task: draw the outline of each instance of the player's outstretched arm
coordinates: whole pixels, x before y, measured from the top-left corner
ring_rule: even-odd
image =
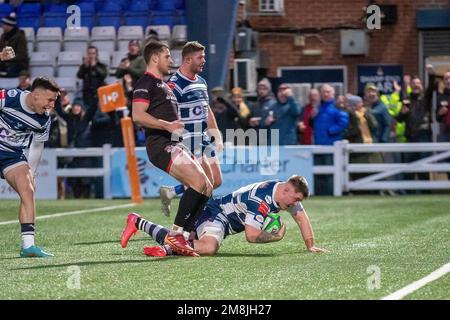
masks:
[[[298,225],[304,241],[308,251],[311,252],[315,252],[320,253],[325,252],[329,252],[328,250],[320,248],[315,246],[315,242],[313,230],[307,214],[304,208],[302,211],[292,212],[290,213]]]
[[[280,230],[275,233],[269,233],[262,230],[260,230],[252,226],[248,225],[245,226],[245,230],[246,240],[251,243],[265,243],[279,241],[284,237],[286,230],[286,226],[287,225],[283,224]]]

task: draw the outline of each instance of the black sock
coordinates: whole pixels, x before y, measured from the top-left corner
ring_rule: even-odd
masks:
[[[208,199],[208,197],[198,192],[191,188],[188,188],[184,193],[180,200],[180,201],[176,217],[175,218],[174,224],[185,229],[186,223],[190,217],[195,218],[198,212],[200,207],[204,204],[205,198]]]
[[[199,205],[194,215],[189,216],[186,222],[184,229],[185,231],[189,232],[193,231],[198,220],[201,216],[204,208],[209,198],[208,196],[203,195],[203,197],[202,201]]]
[[[140,230],[146,233],[161,245],[164,245],[164,241],[166,236],[170,231],[170,230],[162,226],[152,223],[152,222],[145,219],[139,217],[136,221],[135,226]]]

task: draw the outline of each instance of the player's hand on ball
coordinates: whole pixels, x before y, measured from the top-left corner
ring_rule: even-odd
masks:
[[[314,247],[308,248],[309,253],[310,252],[315,253],[327,253],[330,251],[328,250],[317,247],[313,246]]]
[[[279,239],[279,240],[283,239],[284,236],[286,232],[286,225],[287,224],[283,223],[280,230],[276,231],[277,232],[273,232],[271,233]]]
[[[13,59],[15,57],[15,53],[13,48],[11,47],[6,47],[1,51],[0,56],[2,61]]]

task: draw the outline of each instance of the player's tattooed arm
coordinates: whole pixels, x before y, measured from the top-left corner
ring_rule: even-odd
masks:
[[[265,243],[278,241],[282,239],[283,238],[286,231],[286,226],[287,225],[283,224],[281,229],[276,232],[270,233],[263,231],[261,231],[259,235],[256,237],[255,242],[258,243]]]

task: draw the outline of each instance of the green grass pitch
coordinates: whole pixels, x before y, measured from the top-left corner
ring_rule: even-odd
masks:
[[[181,257],[155,258],[146,257],[142,252],[143,246],[155,244],[145,233],[138,233],[130,242],[128,248],[122,249],[119,242],[127,213],[134,210],[149,219],[170,227],[174,217],[166,218],[159,211],[159,199],[145,200],[143,206],[47,219],[37,221],[37,243],[56,255],[53,259],[19,259],[20,234],[18,223],[0,225],[0,299],[380,299],[427,275],[450,261],[450,197],[445,195],[395,197],[359,196],[338,198],[316,197],[303,201],[314,227],[317,245],[331,250],[326,254],[313,254],[306,251],[297,227],[287,212],[281,215],[288,226],[285,238],[280,242],[268,244],[248,244],[242,234],[227,237],[217,256],[196,258]],[[37,201],[38,215],[42,215],[123,204],[125,200],[68,200],[64,201]],[[450,299],[450,274],[448,274],[409,295],[404,299]],[[17,220],[18,202],[1,200],[0,221]],[[74,273],[72,265],[80,269],[80,288],[68,288]],[[371,268],[380,268],[379,286],[369,289],[367,284],[374,275]]]

